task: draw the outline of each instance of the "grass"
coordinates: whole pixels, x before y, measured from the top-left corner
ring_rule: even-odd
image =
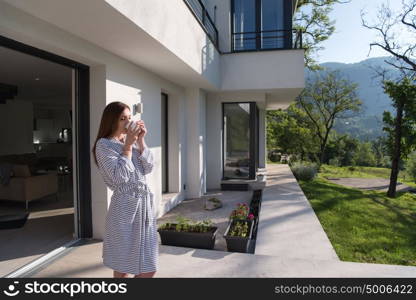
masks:
[[[363,191],[334,184],[322,178],[307,182],[300,182],[302,189],[309,200],[340,259],[346,261],[416,266],[416,196],[409,193],[398,193],[398,197],[394,199],[387,198],[384,193],[373,191]]]
[[[369,167],[356,166],[352,167],[347,166],[345,167],[340,167],[328,165],[322,165],[319,174],[320,178],[342,178],[340,177],[349,178],[382,178],[389,179],[390,175],[391,169],[387,168]],[[416,187],[416,183],[409,178],[403,171],[399,171],[398,181],[400,182],[413,187]]]

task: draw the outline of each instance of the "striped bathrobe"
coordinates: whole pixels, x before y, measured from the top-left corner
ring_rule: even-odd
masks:
[[[97,141],[96,153],[99,170],[106,184],[113,192],[110,205],[105,220],[105,231],[102,255],[104,265],[119,272],[133,274],[156,271],[158,260],[158,247],[157,226],[153,206],[154,195],[150,190],[147,184],[145,175],[151,172],[153,167],[153,154],[147,147],[140,156],[136,143],[133,147],[133,152],[131,160],[121,154],[124,143],[116,139],[101,138]]]

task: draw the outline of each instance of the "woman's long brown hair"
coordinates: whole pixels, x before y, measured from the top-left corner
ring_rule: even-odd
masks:
[[[96,165],[98,165],[96,154],[96,147],[97,141],[101,138],[107,138],[113,135],[117,129],[119,119],[122,113],[126,108],[130,110],[129,106],[121,102],[113,102],[108,104],[105,108],[102,116],[101,121],[96,140],[95,139],[94,145],[92,151]]]

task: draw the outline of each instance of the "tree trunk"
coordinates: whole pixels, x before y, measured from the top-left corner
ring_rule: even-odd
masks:
[[[396,114],[395,130],[394,145],[392,161],[392,166],[391,171],[389,188],[387,194],[388,197],[394,198],[396,194],[396,189],[399,170],[399,163],[401,155],[401,146],[402,130],[402,126],[403,108],[404,104],[403,101],[400,101]]]
[[[327,130],[327,132],[320,146],[320,154],[319,158],[320,162],[319,165],[322,165],[324,163],[325,153],[326,146],[329,134],[329,130]]]

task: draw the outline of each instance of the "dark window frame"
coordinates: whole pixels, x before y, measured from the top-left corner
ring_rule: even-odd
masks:
[[[255,3],[256,10],[255,14],[256,18],[255,22],[256,24],[256,32],[259,32],[256,36],[256,49],[247,49],[235,50],[234,39],[234,22],[235,4],[235,0],[230,0],[231,13],[230,23],[231,21],[230,28],[231,32],[230,36],[231,42],[231,53],[246,52],[268,51],[273,50],[284,50],[293,49],[293,29],[292,25],[293,11],[293,1],[284,0],[284,11],[283,15],[284,21],[284,29],[286,33],[284,39],[284,46],[277,48],[261,48],[261,40],[260,36],[261,28],[261,0],[252,0],[256,2]]]
[[[165,177],[166,186],[166,190],[163,190],[163,186],[162,189],[162,193],[168,193],[169,191],[169,140],[169,119],[168,115],[169,107],[169,97],[167,93],[161,92],[162,97],[162,101],[165,101],[165,104],[162,103],[162,105],[165,105],[165,109],[163,117],[165,121],[165,129],[164,127],[165,133],[165,143],[166,147],[165,156],[166,171],[164,175]]]
[[[258,137],[256,137],[256,132],[258,132],[256,129],[257,109],[258,111],[257,105],[255,101],[239,101],[235,102],[222,102],[222,114],[221,112],[222,119],[221,124],[222,122],[222,133],[221,137],[222,143],[222,180],[238,179],[245,180],[252,180],[256,178],[256,169],[258,164],[256,146],[258,149]],[[224,119],[225,105],[230,104],[241,104],[244,103],[250,103],[250,114],[249,118],[250,134],[249,149],[250,153],[249,155],[250,159],[249,170],[249,177],[246,179],[225,177],[224,173],[225,169],[225,156],[224,147],[225,143],[224,136],[224,130],[225,128],[224,123]]]
[[[20,42],[0,35],[0,46],[65,66],[75,70],[75,110],[74,114],[76,125],[78,129],[75,133],[76,150],[75,150],[77,169],[76,179],[78,189],[73,191],[76,195],[77,205],[77,211],[76,220],[78,227],[79,238],[92,238],[93,233],[92,222],[91,185],[91,166],[90,155],[91,151],[90,142],[90,110],[89,105],[90,101],[89,92],[90,88],[89,75],[89,66],[35,47]]]

